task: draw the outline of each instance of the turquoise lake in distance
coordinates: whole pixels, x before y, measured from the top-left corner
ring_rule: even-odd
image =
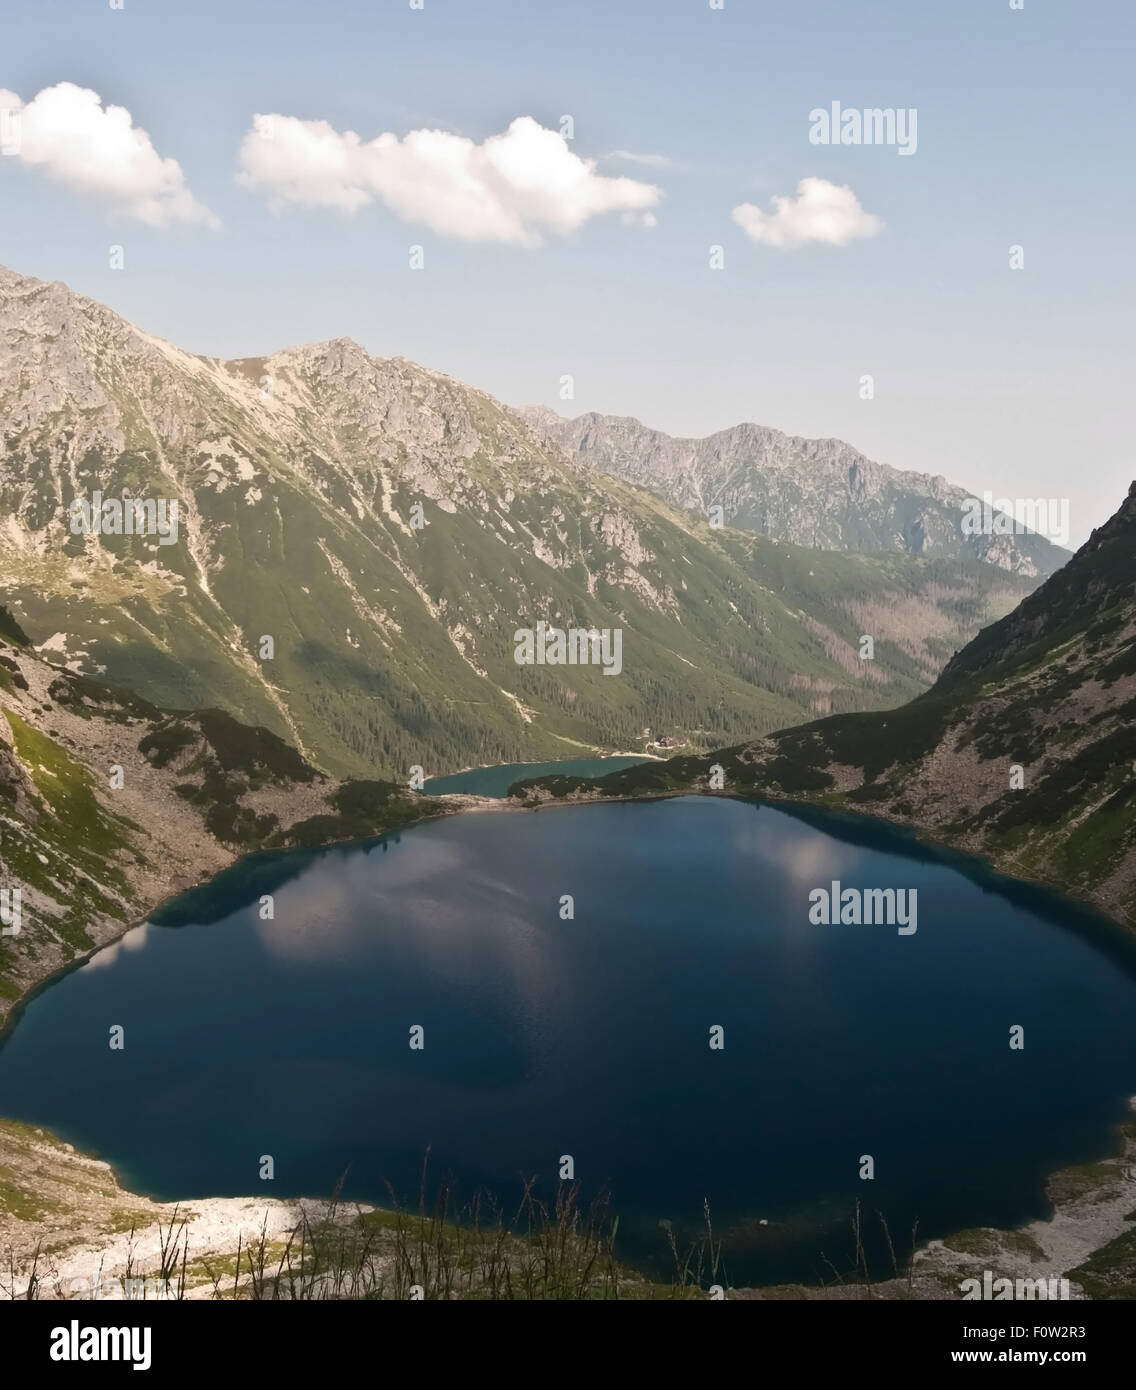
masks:
[[[598,777],[652,760],[644,757],[630,756],[565,760],[542,763],[518,763],[471,769],[467,771],[427,780],[423,787],[424,793],[440,795],[463,793],[498,798],[505,798],[512,783],[546,775],[558,775],[584,777]]]
[[[481,1189],[514,1209],[526,1178],[551,1201],[562,1155],[571,1155],[585,1196],[607,1192],[620,1219],[618,1252],[663,1279],[670,1269],[663,1221],[684,1241],[695,1236],[707,1201],[732,1284],[828,1280],[853,1263],[850,1218],[861,1201],[875,1276],[892,1271],[873,1213],[883,1212],[902,1259],[916,1219],[920,1240],[979,1225],[1015,1225],[1048,1214],[1042,1185],[1048,1172],[1114,1151],[1111,1134],[1136,1086],[1136,948],[1117,928],[1050,895],[981,875],[870,822],[712,797],[448,817],[358,845],[256,856],[169,905],[143,926],[34,995],[0,1048],[0,1115],[44,1126],[113,1163],[125,1186],[163,1200],[223,1195],[328,1196],[346,1171],[346,1197],[387,1204],[387,1181],[414,1209],[426,1147],[433,1178],[451,1177],[460,1202]],[[809,892],[836,879],[845,887],[917,889],[917,931],[809,923]],[[259,920],[260,894],[274,894],[275,920]],[[275,1181],[258,1180],[262,1154],[275,1157]],[[125,1028],[125,1051],[108,1049],[110,1026]],[[859,1179],[862,1155],[874,1157],[875,1180]],[[1012,1026],[1024,1027],[1025,1050],[1009,1049]],[[423,1051],[408,1046],[412,1026],[425,1028]],[[560,919],[561,896],[574,897],[574,920]],[[724,1049],[708,1046],[712,1027],[724,1028]]]

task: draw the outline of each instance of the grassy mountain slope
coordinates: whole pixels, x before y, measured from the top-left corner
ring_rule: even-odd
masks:
[[[803,439],[747,422],[699,440],[674,438],[630,418],[589,413],[570,420],[542,407],[528,407],[521,412],[545,437],[607,474],[650,489],[674,505],[706,516],[709,505],[720,504],[730,526],[813,547],[868,552],[895,552],[939,558],[971,557],[1029,577],[1051,573],[1068,559],[1068,553],[1044,537],[1031,533],[968,536],[961,531],[962,508],[968,494],[945,479],[879,465],[839,439]]]
[[[710,767],[723,766],[726,794],[786,797],[866,813],[911,826],[927,836],[984,857],[1009,874],[1048,883],[1092,902],[1136,928],[1136,488],[1134,484],[1124,504],[1066,566],[1006,617],[987,628],[950,662],[931,690],[896,711],[833,716],[709,754],[631,768],[592,783],[573,778],[518,786],[511,794],[520,801],[709,791]]]
[[[242,721],[272,729],[330,775],[405,775],[417,763],[430,774],[472,764],[571,756],[581,748],[639,748],[648,727],[704,748],[821,712],[889,707],[917,693],[985,619],[1010,610],[1034,581],[970,560],[823,555],[709,527],[567,455],[487,395],[401,359],[374,359],[346,339],[234,363],[196,357],[150,336],[67,288],[0,271],[0,592],[45,655],[75,671],[130,688],[160,707],[221,707]],[[606,678],[597,667],[518,667],[512,634],[541,620],[560,625],[624,630],[624,674]],[[178,499],[179,540],[70,534],[70,503],[99,489],[104,495]],[[876,662],[861,664],[854,645],[865,630],[877,639]],[[264,636],[275,641],[271,658],[260,655]]]

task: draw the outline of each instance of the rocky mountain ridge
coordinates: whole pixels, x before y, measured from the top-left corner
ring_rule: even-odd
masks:
[[[534,429],[578,459],[627,482],[653,490],[671,504],[705,517],[712,506],[722,506],[726,525],[814,548],[976,559],[1030,578],[1051,573],[1069,558],[1066,551],[1033,533],[968,535],[961,529],[968,492],[941,477],[900,470],[875,462],[839,439],[806,439],[747,422],[701,438],[676,438],[645,426],[634,418],[588,413],[569,420],[544,407],[524,407],[520,412]]]
[[[80,674],[130,689],[162,708],[221,707],[243,723],[268,727],[329,775],[406,778],[419,765],[427,776],[472,764],[571,757],[583,751],[636,749],[661,732],[700,748],[826,711],[886,707],[918,692],[983,621],[1009,610],[1034,581],[973,561],[806,551],[734,530],[718,531],[563,452],[486,394],[400,358],[376,359],[346,338],[233,362],[192,355],[154,337],[66,287],[0,271],[0,593],[47,658]],[[514,633],[541,624],[624,633],[624,673],[615,681],[596,666],[517,665]],[[178,538],[74,531],[73,502],[101,498],[166,501],[178,507]],[[862,633],[876,641],[872,664],[857,656]]]

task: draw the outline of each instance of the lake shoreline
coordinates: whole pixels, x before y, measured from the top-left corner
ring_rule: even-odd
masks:
[[[21,1174],[20,1199],[29,1207],[41,1202],[62,1221],[49,1227],[46,1250],[41,1223],[14,1219],[7,1230],[0,1223],[0,1302],[26,1298],[31,1277],[46,1298],[77,1300],[74,1281],[102,1285],[110,1298],[121,1297],[123,1277],[151,1278],[176,1227],[193,1282],[183,1292],[190,1301],[217,1296],[211,1260],[225,1267],[240,1249],[255,1250],[263,1237],[272,1258],[282,1253],[293,1230],[327,1218],[327,1199],[236,1196],[156,1201],[125,1189],[112,1165],[63,1141],[46,1128],[0,1119],[0,1155],[6,1171]],[[1133,1182],[1136,1177],[1136,1095],[1127,1099],[1128,1117],[1114,1125],[1114,1152],[1099,1161],[1056,1170],[1045,1183],[1052,1213],[1016,1228],[975,1227],[916,1244],[903,1271],[888,1279],[866,1280],[860,1272],[830,1284],[770,1284],[728,1286],[727,1298],[742,1301],[832,1300],[963,1301],[963,1281],[993,1279],[1068,1281],[1072,1300],[1119,1296],[1132,1280],[1136,1256],[1131,1249]],[[331,1218],[345,1228],[362,1214],[387,1210],[365,1202],[347,1202]],[[621,1261],[630,1282],[651,1280],[643,1269]]]
[[[546,810],[554,806],[594,805],[598,802],[622,802],[669,800],[695,795],[787,808],[807,806],[840,820],[879,827],[953,859],[964,859],[1013,883],[1031,884],[1052,893],[1052,886],[1005,873],[985,859],[923,836],[909,827],[882,817],[821,807],[789,797],[749,796],[735,793],[677,789],[673,791],[611,797],[596,795],[542,799],[539,805],[526,805],[507,797],[489,797],[466,794],[439,795],[437,809],[427,819],[436,820],[456,815]],[[1030,1239],[1052,1250],[1044,1270],[1076,1255],[1085,1260],[1121,1237],[1125,1231],[1119,1206],[1132,1201],[1131,1188],[1124,1188],[1120,1197],[1115,1189],[1117,1164],[1130,1164],[1136,1157],[1136,1121],[1119,1127],[1125,1135],[1125,1153],[1119,1158],[1110,1155],[1092,1167],[1101,1170],[1078,1197],[1075,1209],[1102,1217],[1107,1207],[1108,1221],[1091,1223],[1092,1245],[1076,1237],[1076,1213],[1060,1216],[1069,1203],[1055,1203],[1053,1215],[1045,1222],[1029,1223]],[[0,1046],[36,995],[151,918],[156,910],[184,894],[184,887],[150,907],[143,917],[127,925],[109,941],[101,942],[37,982],[14,1001],[11,1011],[0,1030]],[[954,1236],[921,1244],[914,1252],[912,1266],[920,1279],[942,1282],[948,1272],[953,1276],[970,1267],[956,1258],[961,1253],[951,1243]],[[872,1296],[824,1286],[770,1285],[731,1291],[731,1296],[774,1299],[781,1297],[819,1298]],[[1020,1253],[1016,1239],[1022,1232],[984,1228],[986,1268],[993,1254],[1008,1259],[1012,1255],[1018,1260],[1013,1269],[1026,1269],[1026,1277],[1041,1277],[1027,1272],[1035,1267],[1016,1258]],[[266,1203],[250,1198],[209,1198],[180,1203],[203,1213],[215,1204],[229,1204],[246,1217],[251,1203],[259,1211]],[[273,1229],[283,1229],[283,1211],[297,1211],[298,1205],[311,1199],[273,1199]],[[369,843],[410,826],[393,826],[370,837],[329,842],[320,849]],[[910,1280],[910,1273],[889,1293],[879,1284],[874,1297],[912,1297]],[[1039,1242],[1035,1228],[1051,1228],[1056,1241]],[[236,867],[254,858],[257,852],[236,856],[228,867]],[[226,1229],[221,1205],[215,1210],[222,1235]],[[950,1297],[950,1293],[915,1293],[916,1297]],[[152,1208],[172,1209],[176,1203],[148,1203]],[[1124,930],[1124,924],[1102,914],[1112,926]],[[149,1202],[119,1188],[130,1201]],[[1081,906],[1084,900],[1066,899]],[[1062,1176],[1054,1173],[1051,1183]]]

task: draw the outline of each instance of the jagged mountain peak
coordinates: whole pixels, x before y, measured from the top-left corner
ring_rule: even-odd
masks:
[[[928,556],[969,556],[1028,577],[1051,573],[1069,556],[1060,548],[1036,534],[965,535],[961,525],[967,493],[941,476],[899,470],[871,459],[844,441],[832,438],[809,439],[748,421],[700,438],[672,437],[629,416],[610,416],[592,412],[568,420],[545,408],[524,407],[521,412],[535,431],[602,471],[656,492],[671,504],[706,515],[712,506],[722,506],[725,523],[777,539],[824,549],[903,553]]]
[[[74,671],[129,686],[164,707],[221,706],[247,723],[268,726],[332,773],[439,771],[468,764],[637,747],[647,727],[698,743],[782,725],[809,713],[890,704],[923,688],[993,606],[997,616],[1032,585],[976,564],[909,564],[800,551],[736,531],[718,531],[562,449],[488,394],[401,357],[376,357],[347,337],[229,361],[185,352],[61,286],[44,290],[11,275],[0,295],[0,557],[5,601],[39,648]],[[540,623],[625,632],[628,658],[618,683],[587,663],[562,673],[514,661],[514,632]],[[178,502],[177,536],[72,532],[71,504],[96,493]],[[878,659],[868,671],[854,647],[866,629],[878,634]]]

